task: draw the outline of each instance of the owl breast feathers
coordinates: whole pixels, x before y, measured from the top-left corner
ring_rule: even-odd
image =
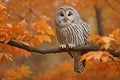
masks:
[[[63,28],[57,28],[56,32],[58,36],[57,36],[60,43],[60,44],[64,44],[68,45],[69,44],[80,45],[84,45],[88,43],[86,39],[88,37],[89,33],[90,32],[85,29],[87,28],[83,26],[88,26],[82,23],[76,24],[78,23],[70,23],[72,24]]]

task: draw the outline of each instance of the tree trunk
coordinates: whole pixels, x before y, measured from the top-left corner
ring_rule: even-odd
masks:
[[[102,23],[102,20],[101,9],[99,9],[95,4],[94,7],[96,15],[97,24],[99,36],[100,34],[101,36],[104,35]]]

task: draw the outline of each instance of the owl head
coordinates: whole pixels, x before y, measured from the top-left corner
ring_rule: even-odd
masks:
[[[66,27],[72,24],[72,22],[73,24],[75,20],[81,17],[79,15],[78,13],[73,7],[69,6],[63,6],[61,7],[57,10],[55,19],[56,25],[60,28]]]

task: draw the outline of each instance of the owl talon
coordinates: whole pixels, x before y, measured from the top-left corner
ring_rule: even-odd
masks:
[[[75,47],[76,45],[73,44],[69,44],[68,47],[71,48]]]
[[[63,44],[61,45],[60,46],[61,49],[65,49],[66,47],[67,46]]]

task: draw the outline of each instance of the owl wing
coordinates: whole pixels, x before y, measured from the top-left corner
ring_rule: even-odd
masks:
[[[86,44],[88,44],[87,38],[90,34],[90,30],[88,25],[84,22],[81,20],[80,23],[81,27],[82,25],[83,30],[83,34]]]
[[[65,44],[65,40],[59,29],[57,27],[56,32],[57,38],[60,44]]]

